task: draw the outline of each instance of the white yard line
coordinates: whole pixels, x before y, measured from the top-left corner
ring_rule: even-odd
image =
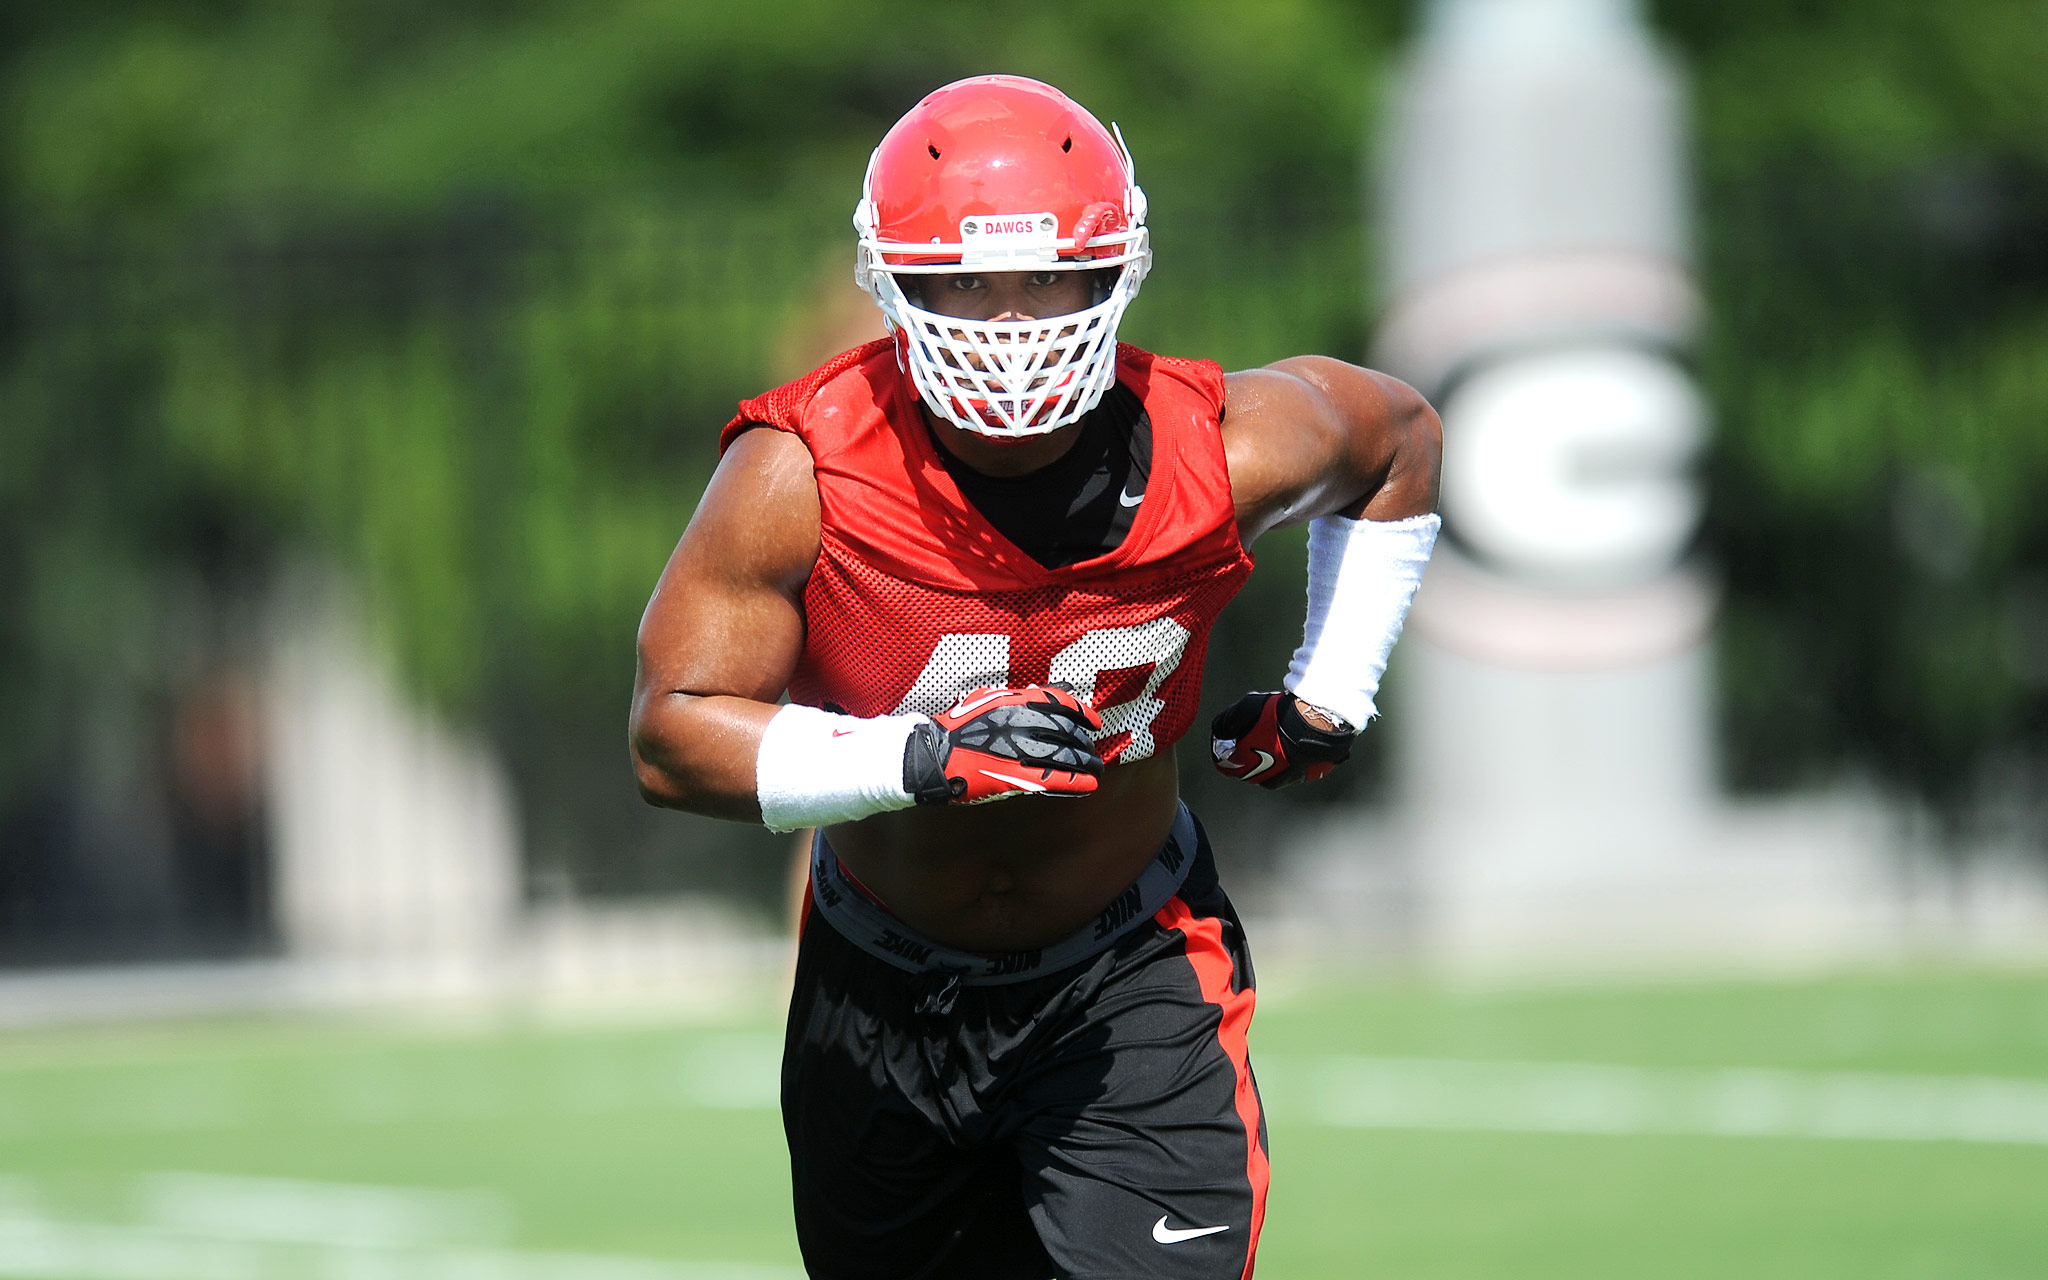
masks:
[[[1373,1057],[1266,1057],[1254,1048],[1253,1063],[1278,1121],[1393,1129],[1609,1134],[1672,1134],[2048,1145],[2048,1079],[1812,1072],[1765,1068],[1683,1069],[1588,1063]],[[245,1128],[278,1124],[378,1124],[439,1119],[652,1113],[706,1109],[772,1112],[778,1104],[780,1037],[772,1032],[734,1030],[682,1036],[666,1045],[491,1071],[484,1062],[414,1063],[402,1055],[313,1068],[286,1091],[261,1072],[180,1062],[149,1074],[95,1070],[55,1089],[16,1093],[0,1068],[0,1137]]]
[[[351,1124],[411,1123],[456,1117],[475,1119],[516,1118],[541,1114],[578,1116],[701,1109],[772,1110],[778,1105],[781,1035],[772,1032],[734,1031],[681,1036],[666,1047],[635,1046],[613,1057],[591,1052],[560,1063],[418,1060],[401,1052],[296,1067],[289,1086],[243,1062],[169,1063],[145,1071],[101,1066],[68,1074],[48,1061],[17,1069],[0,1066],[0,1139],[44,1138],[75,1133],[188,1132],[252,1128],[280,1123]]]
[[[800,1271],[776,1267],[585,1254],[530,1252],[496,1249],[375,1249],[357,1246],[288,1244],[187,1236],[157,1229],[12,1217],[0,1219],[0,1276],[36,1280],[282,1280],[289,1278],[370,1277],[379,1280],[803,1280]]]
[[[1297,1107],[1322,1124],[1365,1128],[1627,1135],[1651,1134],[2048,1145],[2048,1081],[2012,1078],[1801,1072],[1770,1069],[1687,1070],[1597,1064],[1357,1057],[1254,1064],[1283,1112]]]
[[[148,1227],[185,1235],[226,1240],[253,1240],[376,1249],[499,1245],[512,1235],[512,1215],[503,1198],[489,1191],[335,1183],[186,1172],[144,1174],[136,1185],[139,1216]]]
[[[763,1265],[513,1249],[475,1239],[510,1232],[510,1215],[495,1194],[485,1192],[167,1173],[146,1175],[138,1183],[142,1223],[109,1223],[58,1217],[43,1209],[28,1179],[8,1178],[0,1193],[0,1277],[47,1280],[325,1280],[336,1276],[371,1280],[802,1280],[797,1270]]]

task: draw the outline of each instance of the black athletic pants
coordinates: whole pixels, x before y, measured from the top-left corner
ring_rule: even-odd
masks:
[[[796,1226],[807,1269],[816,1280],[1133,1280],[1139,1277],[1239,1280],[1251,1274],[1267,1184],[1266,1134],[1244,1041],[1254,1003],[1251,963],[1236,915],[1219,886],[1205,837],[1185,883],[1161,911],[1097,956],[1062,971],[1008,985],[968,985],[941,973],[907,973],[854,946],[819,913],[806,911],[782,1073],[783,1113],[792,1162]]]

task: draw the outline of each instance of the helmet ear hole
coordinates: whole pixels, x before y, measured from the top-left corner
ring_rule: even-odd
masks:
[[[1063,152],[1071,152],[1073,141],[1070,134],[1063,142],[1061,148]]]
[[[940,158],[940,152],[934,144],[928,143],[927,149],[932,159],[936,160]]]

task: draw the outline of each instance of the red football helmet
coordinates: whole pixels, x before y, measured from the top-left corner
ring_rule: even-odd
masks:
[[[1000,437],[1040,434],[1078,420],[1114,382],[1116,327],[1151,263],[1144,199],[1122,138],[1052,86],[1017,76],[982,76],[956,82],[928,95],[892,128],[872,155],[854,220],[859,236],[856,278],[881,307],[898,344],[899,360],[931,411],[965,429]],[[1066,315],[1014,322],[972,321],[924,310],[900,285],[897,276],[962,272],[1115,270],[1115,281],[1096,304]]]

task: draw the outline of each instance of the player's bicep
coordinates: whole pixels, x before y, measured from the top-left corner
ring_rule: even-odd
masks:
[[[1304,356],[1230,376],[1223,442],[1241,529],[1247,541],[1269,529],[1335,513],[1388,521],[1434,510],[1440,442],[1435,414],[1418,394],[1394,378],[1325,357]]]
[[[1222,431],[1226,462],[1240,533],[1247,544],[1269,529],[1313,518],[1330,499],[1332,490],[1344,487],[1340,477],[1347,468],[1347,444],[1343,427],[1327,394],[1294,374],[1271,366],[1228,375],[1226,411]]]
[[[1319,387],[1333,406],[1341,427],[1343,460],[1336,469],[1350,495],[1336,511],[1344,516],[1387,522],[1428,514],[1436,510],[1441,467],[1441,423],[1434,409],[1422,395],[1406,383],[1387,374],[1325,357],[1303,356],[1279,364]]]
[[[726,694],[761,701],[774,701],[786,686],[803,644],[802,591],[819,552],[819,505],[810,455],[797,437],[770,428],[742,434],[729,448],[664,571],[642,619],[638,647],[641,696]]]

